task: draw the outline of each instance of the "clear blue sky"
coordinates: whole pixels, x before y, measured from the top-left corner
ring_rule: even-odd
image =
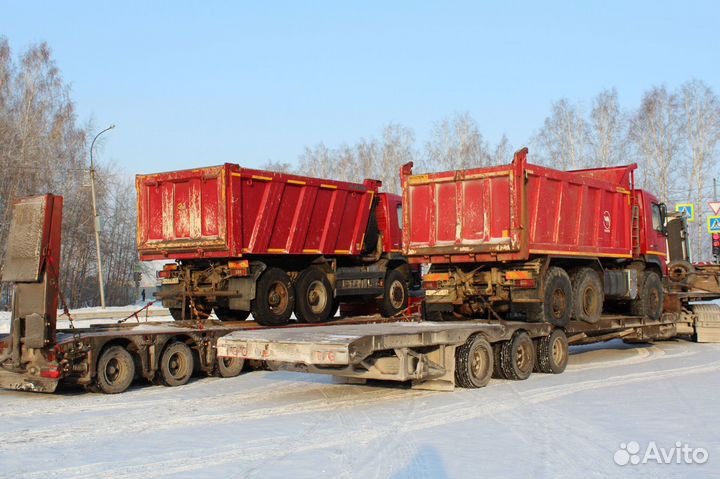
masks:
[[[81,122],[92,119],[98,130],[111,122],[119,127],[108,134],[101,160],[113,161],[131,173],[160,171],[232,161],[254,167],[268,160],[295,162],[305,146],[322,141],[331,146],[375,135],[387,122],[397,122],[414,129],[421,146],[434,122],[457,111],[470,111],[488,140],[495,143],[505,131],[514,147],[520,147],[540,126],[553,100],[564,97],[590,104],[591,97],[604,88],[617,87],[624,106],[636,106],[644,90],[660,83],[672,88],[695,76],[720,92],[719,4],[715,2],[634,2],[341,2],[67,2],[5,1],[0,10],[0,34],[7,36],[16,53],[34,42],[47,41],[66,80],[71,83]]]

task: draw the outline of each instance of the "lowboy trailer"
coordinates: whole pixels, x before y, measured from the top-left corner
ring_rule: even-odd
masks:
[[[264,360],[279,369],[337,376],[352,382],[364,382],[369,379],[408,382],[416,389],[453,390],[455,386],[472,389],[485,386],[493,378],[520,380],[526,379],[534,372],[562,374],[568,362],[569,346],[619,339],[629,342],[646,342],[680,337],[703,342],[720,342],[720,306],[713,304],[693,305],[679,313],[665,313],[657,320],[641,317],[603,315],[595,324],[572,320],[564,329],[551,324],[501,320],[431,321],[401,321],[372,324],[328,325],[302,329],[265,329],[232,332],[217,341],[217,356],[226,358]]]

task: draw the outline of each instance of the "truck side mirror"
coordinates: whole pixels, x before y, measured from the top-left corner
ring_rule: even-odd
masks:
[[[667,221],[667,207],[665,203],[660,203],[659,205],[661,217],[662,232],[666,237],[668,236]]]

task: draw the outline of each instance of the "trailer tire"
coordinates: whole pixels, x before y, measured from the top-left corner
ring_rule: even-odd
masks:
[[[573,271],[570,277],[572,288],[572,316],[576,319],[588,323],[593,324],[600,320],[603,308],[604,293],[603,286],[598,273],[594,269],[587,267],[582,267]]]
[[[535,352],[534,343],[526,331],[518,331],[513,336],[510,341],[505,342],[500,351],[500,361],[503,374],[507,379],[518,380],[522,380],[526,379],[531,375],[535,361]]]
[[[216,315],[220,321],[245,321],[249,317],[250,313],[249,311],[235,310],[228,308],[216,306],[213,308]]]
[[[245,361],[243,358],[231,357],[216,357],[217,365],[217,370],[220,377],[225,378],[230,378],[238,376],[242,372],[244,365]]]
[[[654,271],[650,270],[646,270],[643,275],[644,277],[642,285],[639,291],[638,297],[630,302],[630,311],[632,315],[646,317],[652,320],[659,320],[662,314],[663,306],[663,291],[660,276]]]
[[[568,362],[569,353],[567,337],[562,329],[555,329],[547,336],[540,338],[537,342],[536,360],[538,371],[544,373],[560,374],[565,370]]]
[[[493,349],[489,342],[481,335],[477,334],[472,336],[462,345],[456,348],[455,380],[457,385],[463,388],[478,388],[486,386],[493,374],[494,356]]]
[[[569,323],[572,311],[572,287],[570,279],[566,271],[559,267],[550,267],[546,273],[543,282],[543,293],[542,302],[538,304],[528,305],[526,310],[528,322],[547,322],[559,327],[564,327]]]
[[[295,294],[289,277],[286,272],[279,268],[271,267],[263,272],[258,281],[256,289],[256,297],[252,300],[251,309],[253,316],[258,323],[265,326],[278,326],[287,324],[293,311],[295,303]]]
[[[295,285],[295,312],[296,316],[300,322],[309,323],[317,323],[324,322],[328,320],[333,309],[334,301],[332,289],[326,273],[319,268],[313,266],[302,271]]]
[[[166,386],[172,387],[184,385],[188,382],[194,371],[194,361],[192,352],[189,346],[182,342],[177,341],[169,344],[162,353],[158,370],[160,382]]]
[[[407,278],[398,269],[394,269],[387,272],[385,279],[383,298],[380,308],[382,316],[387,317],[391,317],[396,315],[406,309],[408,304],[408,286]]]
[[[96,385],[99,390],[106,394],[116,394],[124,392],[132,383],[135,376],[135,364],[132,355],[123,347],[119,345],[115,345],[108,348],[102,353],[98,361],[96,379]]]

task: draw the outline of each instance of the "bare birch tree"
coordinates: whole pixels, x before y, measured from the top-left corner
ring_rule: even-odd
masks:
[[[492,162],[488,146],[481,133],[475,120],[466,112],[442,120],[434,125],[430,139],[426,145],[425,159],[426,163],[423,167],[429,170],[451,170],[487,166]]]
[[[542,127],[532,140],[534,151],[533,157],[540,163],[560,169],[569,170],[591,167],[593,163],[590,159],[588,153],[588,126],[579,108],[571,103],[566,99],[561,99],[552,104],[551,115],[545,119]]]
[[[679,99],[681,130],[686,145],[687,161],[684,169],[687,173],[687,201],[696,205],[696,220],[694,226],[695,234],[690,236],[694,259],[710,258],[710,243],[706,241],[707,235],[704,222],[706,217],[705,210],[705,203],[711,196],[707,190],[707,179],[717,173],[717,148],[720,137],[720,101],[715,93],[704,83],[698,80],[691,80],[683,85],[680,90]]]
[[[631,117],[629,135],[635,149],[641,168],[638,174],[641,179],[641,186],[658,195],[661,201],[667,202],[671,196],[673,181],[677,176],[674,169],[679,165],[681,144],[680,131],[679,105],[677,95],[671,93],[664,87],[654,87],[643,96],[639,110]]]
[[[601,167],[629,163],[625,154],[626,134],[625,121],[619,105],[617,89],[601,91],[595,98],[590,116],[588,137],[589,135],[590,155],[591,161],[594,167]]]

